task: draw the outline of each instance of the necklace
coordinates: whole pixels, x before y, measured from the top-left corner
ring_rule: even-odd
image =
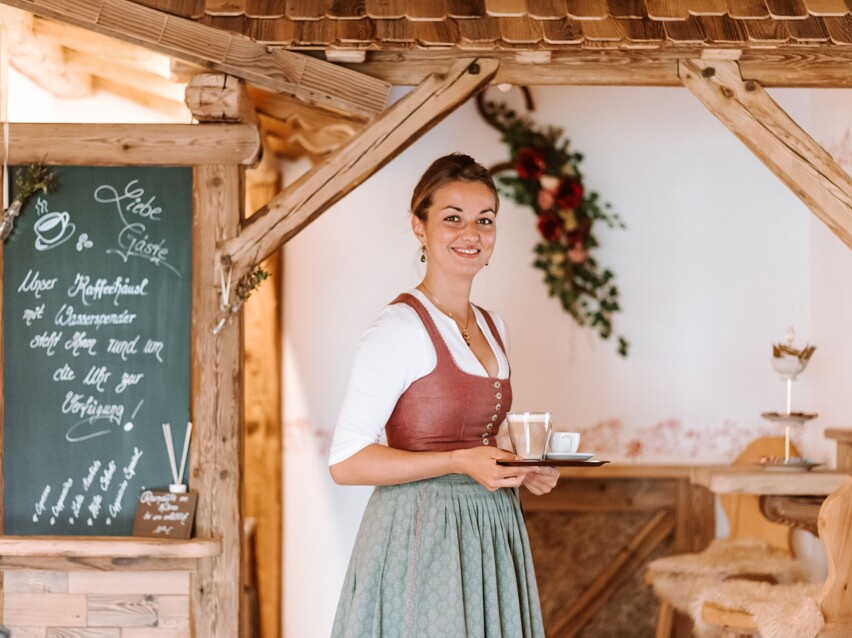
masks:
[[[421,286],[428,297],[433,301],[440,311],[446,314],[455,322],[461,333],[463,339],[467,346],[471,348],[471,337],[468,329],[470,318],[470,308],[468,304],[467,318],[464,326],[462,326],[458,319],[449,311],[445,309],[438,299],[433,295],[426,285],[421,283]]]

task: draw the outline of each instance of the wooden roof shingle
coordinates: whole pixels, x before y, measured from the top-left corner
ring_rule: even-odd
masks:
[[[666,48],[705,46],[750,49],[796,45],[832,47],[852,46],[852,0],[419,0],[415,2],[399,0],[133,0],[138,4],[243,34],[264,43],[299,49],[420,50],[534,50],[599,49],[605,41],[607,48],[633,49],[651,46]]]

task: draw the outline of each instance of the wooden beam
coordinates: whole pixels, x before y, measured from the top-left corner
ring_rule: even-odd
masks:
[[[68,49],[100,57],[114,64],[157,75],[164,78],[170,78],[170,58],[166,56],[132,44],[74,26],[37,17],[28,14],[32,20],[32,31],[37,36],[47,38]]]
[[[250,219],[238,237],[224,243],[219,252],[220,261],[233,267],[232,278],[236,281],[254,264],[259,263],[337,201],[377,171],[461,104],[492,78],[497,69],[497,62],[493,60],[462,59],[456,61],[444,75],[430,77],[391,107],[347,144],[305,174],[271,201],[260,214]]]
[[[29,11],[35,15],[74,25],[148,48],[173,57],[200,64],[212,69],[234,75],[273,91],[286,93],[322,107],[372,118],[384,108],[391,88],[388,83],[309,56],[264,46],[247,37],[152,9],[128,0],[0,0],[4,4]]]
[[[20,164],[44,161],[49,164],[120,165],[194,165],[215,163],[253,165],[260,151],[260,138],[256,127],[247,125],[137,124],[103,124],[9,123],[9,163]],[[3,132],[0,126],[0,146],[4,145]]]
[[[95,89],[107,92],[152,110],[157,111],[175,121],[189,121],[191,116],[183,101],[176,101],[158,96],[147,92],[140,88],[116,82],[93,75],[92,80]]]
[[[672,511],[662,510],[654,514],[629,543],[620,549],[614,560],[605,567],[579,597],[554,622],[547,635],[557,638],[572,638],[580,633],[585,626],[618,589],[650,555],[656,547],[672,532],[674,523]]]
[[[187,105],[195,118],[202,122],[240,122],[250,124],[257,124],[257,118],[254,106],[246,90],[244,82],[235,77],[221,73],[202,73],[193,77],[186,86],[185,99]]]
[[[96,55],[68,49],[65,53],[66,64],[71,68],[102,78],[114,83],[129,86],[157,97],[180,103],[184,94],[184,84],[173,82],[164,76],[117,63],[104,55]]]
[[[193,272],[191,386],[193,431],[190,452],[190,483],[199,494],[195,526],[197,536],[219,538],[222,542],[222,553],[217,557],[200,561],[198,572],[193,574],[191,597],[192,636],[199,638],[214,638],[239,635],[239,610],[241,597],[242,495],[242,446],[243,442],[241,313],[236,313],[215,336],[211,328],[217,321],[220,305],[218,280],[215,276],[214,259],[216,242],[234,237],[238,231],[242,206],[242,184],[244,169],[236,166],[210,165],[197,167],[194,172]]]
[[[550,63],[528,64],[517,61],[515,52],[491,50],[481,52],[481,56],[498,60],[501,65],[491,84],[540,85],[655,86],[681,86],[677,69],[678,60],[701,58],[702,47],[666,47],[652,50],[595,50],[581,49],[552,51]],[[739,59],[743,79],[761,83],[765,87],[852,87],[852,50],[848,47],[795,47],[743,50]],[[465,53],[451,50],[431,51],[413,49],[402,51],[370,51],[363,63],[344,64],[348,68],[399,85],[417,85],[432,73],[439,72]],[[714,55],[719,55],[719,49],[714,49]]]
[[[353,131],[363,127],[365,122],[363,118],[350,117],[320,109],[285,95],[273,93],[248,84],[246,88],[258,112],[285,121],[297,119],[304,128],[320,128],[345,122],[351,124]]]
[[[848,246],[852,249],[852,180],[825,150],[792,120],[758,83],[742,80],[736,61],[681,61],[679,74],[685,86],[724,124],[738,137]]]
[[[3,6],[0,15],[3,25],[4,34],[7,40],[4,44],[8,52],[11,65],[19,72],[56,97],[77,99],[89,96],[93,93],[92,79],[87,71],[67,66],[64,49],[50,39],[33,33],[32,28],[33,19],[30,13]]]

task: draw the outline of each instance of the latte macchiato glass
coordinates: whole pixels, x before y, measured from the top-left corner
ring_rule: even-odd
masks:
[[[545,457],[551,432],[552,420],[551,412],[518,412],[507,414],[508,429],[510,438],[515,454],[525,460],[539,460]]]

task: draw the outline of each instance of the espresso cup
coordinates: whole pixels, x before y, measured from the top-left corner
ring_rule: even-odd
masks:
[[[525,460],[539,460],[544,458],[547,450],[548,440],[551,433],[552,418],[550,412],[525,412],[523,413],[510,413],[506,415],[510,440],[515,454]]]
[[[562,454],[571,453],[576,453],[579,447],[580,437],[580,432],[552,432],[550,440],[550,452]]]
[[[61,212],[48,212],[37,219],[34,224],[35,231],[40,239],[46,244],[51,244],[62,238],[70,219],[69,213],[66,210]]]

